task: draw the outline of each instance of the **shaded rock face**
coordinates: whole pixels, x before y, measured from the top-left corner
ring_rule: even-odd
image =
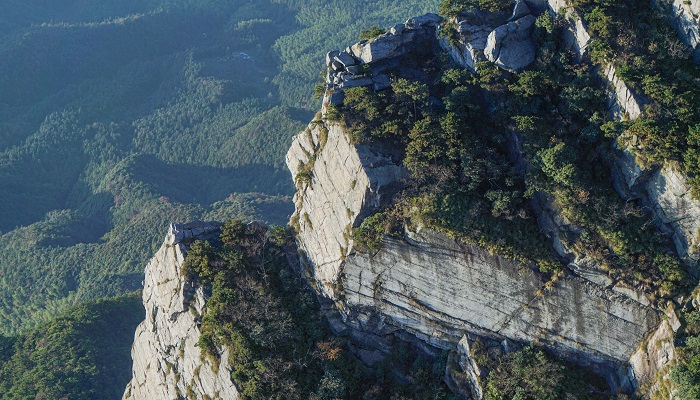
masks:
[[[658,315],[648,307],[629,296],[592,283],[574,275],[565,276],[546,289],[546,283],[532,270],[520,267],[513,261],[491,254],[478,246],[458,243],[436,232],[423,231],[419,233],[408,232],[405,240],[386,238],[381,251],[374,255],[354,253],[347,257],[342,269],[345,300],[349,307],[372,308],[434,346],[448,348],[460,340],[464,332],[528,342],[537,341],[548,344],[552,349],[567,358],[603,363],[609,361],[624,363],[649,331],[659,323]]]
[[[124,400],[144,400],[190,398],[202,399],[206,396],[211,399],[239,399],[238,391],[229,377],[231,372],[228,366],[228,353],[222,352],[220,365],[214,365],[212,361],[203,357],[197,345],[199,338],[198,322],[206,301],[205,290],[189,281],[180,273],[184,262],[187,248],[185,242],[197,238],[204,238],[218,233],[219,225],[214,223],[193,223],[184,225],[172,225],[162,246],[146,267],[143,294],[143,300],[146,311],[146,318],[137,328],[132,349],[133,376],[125,391]]]
[[[524,16],[499,27],[494,30],[489,34],[484,52],[487,59],[504,69],[516,72],[523,69],[535,61],[535,46],[531,36],[535,20],[534,16],[528,14]],[[515,13],[519,12],[516,8]]]
[[[616,178],[616,187],[621,194],[628,198],[641,198],[650,208],[657,218],[661,228],[667,231],[672,237],[679,257],[697,273],[698,263],[700,259],[700,202],[692,197],[690,187],[686,176],[680,171],[678,166],[672,164],[661,167],[657,166],[646,167],[637,162],[633,148],[618,149],[618,156],[615,163],[614,174]]]

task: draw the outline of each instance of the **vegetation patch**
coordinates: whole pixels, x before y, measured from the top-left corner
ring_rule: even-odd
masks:
[[[302,277],[291,271],[287,265],[285,251],[293,251],[294,243],[288,231],[280,227],[269,230],[255,224],[246,225],[239,221],[227,221],[223,226],[219,240],[215,243],[195,241],[189,249],[183,271],[189,277],[211,286],[212,293],[206,304],[200,328],[201,335],[199,345],[206,357],[218,360],[220,347],[226,347],[229,351],[233,379],[245,399],[380,399],[389,398],[424,399],[427,394],[436,399],[449,399],[449,391],[441,380],[445,368],[439,366],[440,360],[433,360],[409,348],[403,347],[397,339],[396,347],[404,349],[401,355],[393,354],[371,374],[348,352],[345,341],[334,337],[329,333],[315,298],[305,285]]]

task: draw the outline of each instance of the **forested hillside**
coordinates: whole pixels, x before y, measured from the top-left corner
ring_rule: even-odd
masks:
[[[53,320],[15,338],[0,337],[0,399],[92,399],[119,398],[130,375],[131,355],[131,335],[144,314],[140,299],[136,294],[118,298],[83,304],[63,313]]]
[[[256,218],[283,225],[292,211],[290,194],[294,191],[282,162],[291,137],[308,121],[318,105],[312,94],[327,50],[355,41],[361,30],[371,25],[383,26],[436,8],[436,2],[286,0],[282,1],[144,0],[86,2],[74,0],[59,3],[35,0],[1,2],[0,7],[0,334],[11,335],[31,327],[82,301],[129,292],[140,287],[143,266],[163,237],[169,222],[199,219]]]

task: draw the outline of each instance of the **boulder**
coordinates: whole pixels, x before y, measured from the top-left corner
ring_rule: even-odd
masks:
[[[380,74],[372,78],[374,85],[373,87],[375,91],[380,91],[385,89],[391,86],[391,82],[388,76],[383,74]]]
[[[480,378],[482,375],[482,370],[471,355],[471,350],[469,341],[466,335],[464,335],[457,345],[457,352],[459,356],[458,363],[464,373],[466,374],[469,381],[470,390],[472,398],[479,400],[483,399],[483,390],[480,383]]]
[[[336,61],[340,63],[346,68],[349,66],[356,65],[357,61],[352,55],[347,52],[341,52],[334,58],[335,60]]]
[[[340,84],[340,87],[344,89],[348,88],[364,86],[368,86],[373,84],[373,82],[372,78],[366,77],[353,78],[348,76],[346,76],[351,78],[345,81]]]
[[[515,72],[520,71],[535,61],[535,46],[533,41],[531,35],[535,20],[535,16],[528,15],[519,19],[510,22],[497,28],[489,34],[484,52],[487,59],[504,69]]]
[[[341,53],[338,51],[331,51],[326,54],[326,66],[330,66],[333,62],[336,56],[337,56]]]
[[[422,26],[435,26],[441,22],[442,18],[438,14],[432,13],[428,13],[421,16],[415,17],[407,20],[405,24],[407,27],[414,28]]]
[[[360,73],[360,66],[358,65],[354,65],[352,66],[348,66],[347,68],[347,72],[352,75],[359,75]]]
[[[332,61],[331,66],[334,71],[338,71],[344,69],[343,64],[342,64],[338,61],[334,61],[336,60]]]
[[[352,52],[365,63],[375,62],[379,60],[394,57],[401,55],[400,49],[404,42],[402,35],[382,35],[371,41],[362,41],[352,46]]]
[[[398,25],[394,25],[390,30],[390,33],[393,35],[399,35],[403,32],[405,28],[405,24],[396,24]]]

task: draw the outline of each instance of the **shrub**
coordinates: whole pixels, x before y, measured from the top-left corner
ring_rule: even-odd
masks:
[[[364,219],[358,228],[353,229],[352,237],[359,250],[368,251],[374,253],[380,249],[382,236],[387,232],[385,215],[382,213],[376,213]]]
[[[362,30],[359,36],[359,40],[361,41],[366,40],[372,40],[376,38],[381,35],[385,34],[387,30],[374,26],[370,27],[370,28]]]

